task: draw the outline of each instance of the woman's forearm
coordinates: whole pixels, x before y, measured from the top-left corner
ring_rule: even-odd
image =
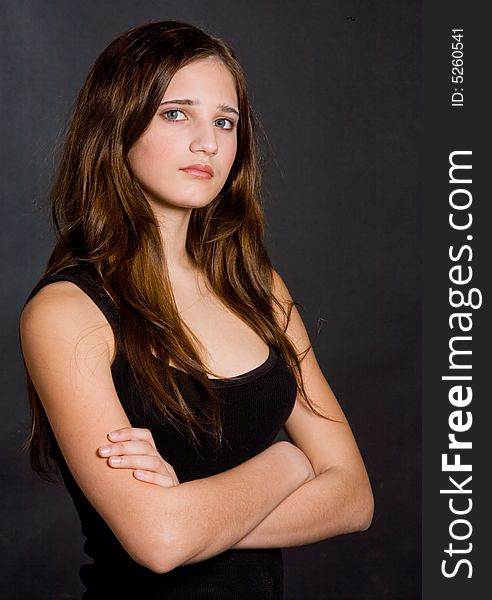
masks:
[[[371,522],[373,507],[373,499],[369,483],[365,477],[357,479],[342,468],[335,467],[320,474],[297,489],[281,503],[260,523],[249,533],[231,548],[237,549],[299,546],[315,542],[342,534],[367,529]]]
[[[173,562],[164,570],[169,570],[174,567],[204,560],[228,549],[252,530],[273,510],[295,490],[311,478],[312,470],[309,462],[302,452],[287,442],[279,442],[251,459],[232,469],[214,476],[185,483],[168,490],[169,500],[174,507],[172,528],[173,534],[169,539],[174,542],[167,547],[173,546]]]

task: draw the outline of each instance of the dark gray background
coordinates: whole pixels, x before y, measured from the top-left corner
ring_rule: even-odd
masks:
[[[2,336],[0,373],[2,394],[1,441],[1,598],[53,600],[81,597],[77,570],[86,560],[76,512],[64,487],[47,484],[33,474],[18,447],[27,433],[28,417],[23,371],[18,344],[17,322],[22,303],[43,270],[52,242],[47,206],[47,196],[61,138],[73,102],[91,64],[107,44],[123,30],[153,20],[178,18],[203,27],[232,43],[248,76],[253,103],[267,134],[264,187],[268,247],[295,300],[304,307],[303,316],[321,366],[350,421],[371,477],[377,505],[371,530],[285,551],[286,600],[416,599],[420,597],[420,355],[420,223],[418,131],[420,112],[420,2],[416,0],[271,2],[140,1],[8,0],[0,4],[2,29],[0,62],[3,75],[1,103],[1,248],[2,252],[1,295]]]

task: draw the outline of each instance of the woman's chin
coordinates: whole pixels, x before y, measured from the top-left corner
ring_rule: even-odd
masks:
[[[173,209],[184,209],[182,210],[197,208],[202,208],[210,204],[216,196],[211,197],[209,196],[206,197],[200,196],[173,199],[153,196],[146,196],[153,208],[166,209],[164,208]]]

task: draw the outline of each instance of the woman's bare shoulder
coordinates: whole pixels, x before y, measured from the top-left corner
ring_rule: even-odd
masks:
[[[21,314],[21,322],[29,321],[33,321],[41,325],[46,319],[50,319],[57,316],[62,320],[74,315],[75,314],[81,318],[88,317],[93,317],[98,314],[97,308],[85,292],[75,284],[69,281],[57,281],[43,286],[29,301],[25,306]]]
[[[22,310],[20,317],[20,333],[23,346],[34,338],[38,341],[45,339],[49,344],[49,340],[61,335],[66,339],[70,337],[79,338],[81,334],[91,334],[97,336],[106,343],[111,354],[114,344],[114,340],[111,328],[102,312],[88,295],[74,283],[67,281],[58,281],[48,284],[41,288],[29,301]]]

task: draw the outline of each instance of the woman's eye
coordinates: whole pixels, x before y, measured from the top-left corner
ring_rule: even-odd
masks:
[[[166,120],[171,121],[178,121],[185,120],[186,117],[183,111],[178,109],[171,109],[162,113]],[[231,130],[235,128],[235,123],[233,120],[225,118],[220,118],[215,121],[219,128],[227,130]],[[180,113],[182,116],[181,118],[177,118]]]
[[[218,123],[220,128],[225,129],[233,129],[235,125],[235,122],[229,119],[223,118],[216,120],[216,123]],[[225,124],[224,126],[221,124]]]
[[[180,114],[184,115],[183,111],[182,111],[178,109],[170,109],[172,110],[165,111],[163,114],[166,118],[167,119],[171,121],[181,120],[183,119],[179,119],[175,118],[175,115],[178,113],[182,113]]]

